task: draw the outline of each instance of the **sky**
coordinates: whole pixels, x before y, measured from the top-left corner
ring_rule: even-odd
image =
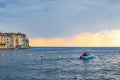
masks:
[[[30,45],[33,46],[120,46],[120,0],[0,0],[0,31],[3,32],[20,32],[25,33],[28,37],[30,41]]]

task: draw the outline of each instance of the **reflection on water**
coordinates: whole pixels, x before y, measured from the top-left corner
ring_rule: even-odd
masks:
[[[1,50],[0,53],[1,54],[5,56],[0,56],[0,80],[119,80],[120,78],[120,56],[120,52],[119,54],[120,49],[118,48],[78,48],[80,47],[74,48],[68,48],[62,47],[64,48],[35,48],[20,50]],[[89,60],[80,60],[79,58],[80,54],[84,52],[84,51],[88,51],[93,55],[95,55],[95,59]],[[60,56],[60,58],[56,58],[56,54]],[[41,54],[44,55],[44,58],[41,58]]]

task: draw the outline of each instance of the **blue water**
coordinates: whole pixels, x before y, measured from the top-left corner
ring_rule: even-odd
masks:
[[[103,47],[99,48],[93,47],[83,48],[85,47],[33,47],[35,48],[16,50],[0,50],[0,80],[119,80],[120,78],[120,48],[118,47],[105,48]],[[90,54],[95,56],[95,58],[90,60],[80,60],[79,57],[81,53],[85,52],[86,51],[90,52]],[[56,55],[58,55],[58,53],[61,57],[60,59],[56,59]],[[40,56],[42,53],[44,56],[44,58],[42,60]]]

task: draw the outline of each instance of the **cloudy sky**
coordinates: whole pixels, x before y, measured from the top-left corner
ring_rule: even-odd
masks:
[[[30,40],[30,45],[33,46],[120,46],[120,0],[0,0],[0,31],[3,32],[21,32],[27,34]]]

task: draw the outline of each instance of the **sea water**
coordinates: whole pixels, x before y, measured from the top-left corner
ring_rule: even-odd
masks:
[[[0,50],[0,80],[119,80],[120,78],[120,48],[118,47],[32,47],[34,48],[26,49],[4,50]],[[82,60],[79,58],[82,53],[86,51],[95,56],[95,58],[90,60]],[[55,57],[58,55],[60,57]],[[41,56],[42,54],[42,58]]]

